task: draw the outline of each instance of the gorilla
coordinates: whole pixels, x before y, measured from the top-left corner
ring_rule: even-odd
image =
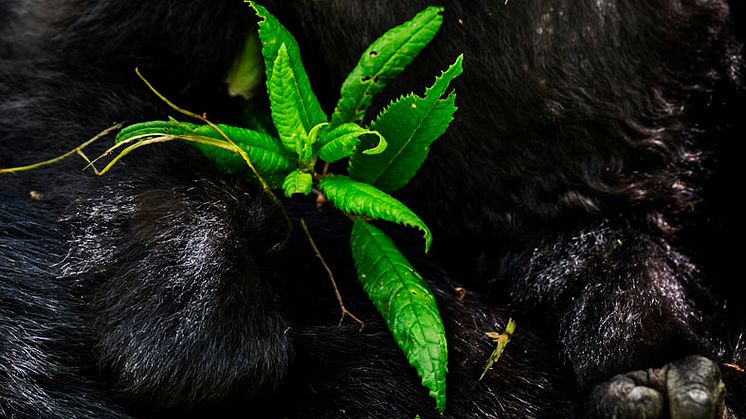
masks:
[[[735,145],[746,128],[740,109],[746,105],[744,3],[739,0],[296,0],[263,2],[297,38],[313,85],[327,113],[336,101],[340,85],[368,43],[433,2],[445,6],[443,28],[430,45],[374,105],[379,109],[399,94],[423,86],[463,52],[465,73],[455,81],[459,110],[445,137],[434,144],[422,171],[396,195],[423,217],[437,238],[429,255],[420,255],[420,244],[393,226],[389,230],[434,290],[445,324],[449,347],[448,400],[444,418],[575,417],[658,418],[746,418],[746,314],[731,278],[737,271],[738,218],[729,198],[738,190]],[[339,317],[339,309],[325,273],[297,227],[283,249],[273,250],[284,234],[285,221],[277,207],[246,177],[224,175],[187,145],[169,144],[140,149],[103,178],[93,175],[80,160],[68,159],[54,166],[0,177],[0,417],[18,418],[208,417],[399,418],[440,416],[356,281],[347,242],[349,221],[307,199],[284,202],[294,223],[303,217],[334,273],[348,308],[364,320],[364,328]],[[224,79],[256,20],[242,1],[7,0],[0,4],[0,168],[20,166],[63,154],[113,123],[163,119],[174,112],[149,92],[133,73],[136,66],[170,99],[217,122],[241,125],[244,102],[227,94]],[[485,332],[502,330],[510,313],[519,327],[504,355],[483,380],[477,380],[493,347]]]

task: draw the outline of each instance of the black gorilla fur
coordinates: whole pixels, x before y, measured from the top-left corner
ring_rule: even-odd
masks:
[[[746,365],[746,313],[727,280],[738,259],[725,240],[736,237],[736,215],[727,198],[737,189],[734,142],[746,128],[737,113],[744,103],[743,4],[737,0],[462,1],[445,0],[445,23],[436,40],[389,91],[390,95],[423,85],[463,51],[466,71],[456,82],[460,111],[444,139],[436,143],[421,173],[398,195],[427,220],[437,235],[431,257],[411,257],[436,291],[448,334],[450,357],[447,417],[567,417],[644,408],[621,384],[641,385],[665,399],[657,405],[668,416],[679,387],[671,376],[704,374],[702,357],[671,362],[696,353],[720,362]],[[271,204],[244,179],[222,176],[189,147],[171,144],[142,150],[102,179],[80,171],[80,162],[69,161],[52,168],[0,179],[0,417],[105,417],[236,414],[263,417],[437,417],[434,407],[353,278],[344,220],[305,202],[286,204],[293,218],[305,217],[336,273],[349,307],[367,322],[361,333],[351,321],[337,327],[338,310],[324,273],[299,232],[279,254],[268,250],[282,236],[283,220]],[[237,122],[239,103],[226,95],[222,80],[254,20],[242,2],[32,1],[16,0],[0,4],[0,167],[15,166],[58,155],[116,121],[158,120],[171,113],[132,75],[135,65],[174,101],[220,122]],[[311,80],[327,110],[335,103],[338,86],[366,45],[388,28],[408,18],[431,2],[382,0],[280,0],[264,2],[299,39]],[[482,333],[503,328],[508,305],[519,315],[519,332],[502,359],[481,383],[476,380],[492,347]],[[729,417],[746,417],[746,386],[742,372],[723,366]],[[629,374],[592,388],[614,375],[669,363],[663,369]],[[405,250],[421,247],[406,236],[397,238]],[[710,393],[718,377],[694,387]],[[463,301],[457,300],[456,285],[470,289]],[[43,193],[42,200],[29,199],[29,190]]]

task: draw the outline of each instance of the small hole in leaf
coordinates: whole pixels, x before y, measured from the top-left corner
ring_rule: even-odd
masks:
[[[372,51],[368,54],[372,57],[374,57],[378,55],[378,52],[374,50],[375,51]]]
[[[371,77],[369,76],[365,76],[361,78],[361,82],[365,83],[371,80]]]
[[[373,79],[373,83],[376,83],[376,85],[379,81],[379,77],[377,76]]]

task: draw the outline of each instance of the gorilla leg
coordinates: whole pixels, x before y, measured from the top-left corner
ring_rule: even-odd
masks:
[[[0,348],[0,416],[7,418],[48,417],[74,417],[78,418],[125,417],[123,410],[106,394],[105,386],[90,374],[96,363],[85,354],[95,339],[84,321],[84,311],[75,295],[70,292],[69,284],[59,280],[55,266],[66,252],[60,226],[53,221],[56,213],[44,209],[45,205],[27,199],[14,199],[0,193],[0,286],[0,334],[2,341]],[[2,183],[4,189],[11,181],[4,179]]]
[[[693,262],[665,241],[630,229],[602,226],[574,234],[543,241],[525,255],[501,259],[503,276],[497,275],[511,290],[510,297],[517,307],[529,313],[551,313],[558,340],[582,386],[590,387],[612,374],[661,364],[694,352],[717,359],[720,355],[709,331],[713,328],[706,314],[717,310],[709,293],[702,286],[699,273]],[[711,417],[717,411],[723,412],[723,386],[718,368],[712,361],[699,357],[667,364],[663,369],[636,372],[617,377],[594,389],[589,409],[600,417],[614,412],[620,417],[635,417],[656,412],[684,418],[682,406],[697,402],[703,405],[701,415],[688,408],[692,417]]]

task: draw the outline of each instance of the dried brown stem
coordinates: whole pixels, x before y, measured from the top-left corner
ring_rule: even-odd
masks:
[[[309,241],[316,257],[320,260],[329,277],[335,293],[336,298],[340,307],[341,313],[341,317],[339,322],[340,326],[345,316],[348,316],[360,324],[360,331],[362,331],[365,325],[363,321],[346,309],[340,292],[338,288],[332,272],[328,265],[325,261],[314,241],[306,224],[304,219],[301,219],[300,222],[305,234]]]

